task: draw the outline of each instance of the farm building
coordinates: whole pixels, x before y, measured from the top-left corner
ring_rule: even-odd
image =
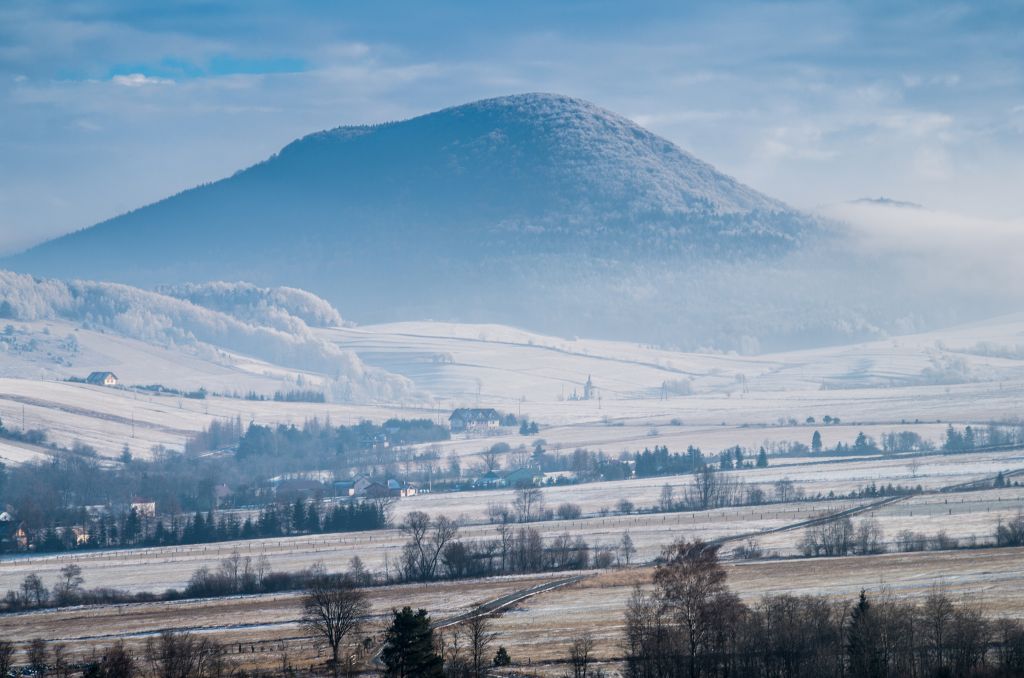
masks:
[[[501,416],[494,408],[459,408],[454,410],[449,419],[450,431],[455,432],[476,432],[492,430],[499,428],[501,424]]]
[[[91,384],[111,387],[118,385],[118,378],[114,373],[107,371],[94,371],[87,376],[85,382]]]

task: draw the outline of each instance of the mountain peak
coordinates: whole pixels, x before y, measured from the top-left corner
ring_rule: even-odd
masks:
[[[403,121],[364,126],[343,126],[309,135],[282,149],[281,157],[319,145],[339,145],[370,137],[384,144],[393,139],[431,145],[453,167],[459,168],[468,160],[494,157],[504,165],[502,181],[534,171],[547,176],[532,187],[564,191],[563,177],[568,171],[594,188],[596,193],[607,193],[617,204],[601,206],[617,213],[627,204],[632,212],[674,215],[695,213],[738,214],[753,212],[792,212],[789,207],[750,188],[626,118],[582,99],[551,93],[524,93],[485,99],[454,106]],[[527,161],[534,164],[532,168],[520,164]]]

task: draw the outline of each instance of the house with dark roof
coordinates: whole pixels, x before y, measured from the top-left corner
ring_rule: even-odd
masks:
[[[497,429],[501,424],[501,416],[494,408],[458,408],[453,411],[449,418],[450,430],[455,433],[462,432],[470,433],[477,432],[484,432]]]
[[[112,387],[118,385],[118,378],[113,372],[105,371],[94,371],[87,376],[85,380],[88,384]]]

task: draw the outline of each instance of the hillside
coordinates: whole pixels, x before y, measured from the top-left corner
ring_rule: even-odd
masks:
[[[0,270],[0,375],[48,379],[82,378],[92,370],[118,372],[128,385],[158,384],[190,391],[199,388],[242,394],[252,390],[264,395],[306,384],[333,400],[369,402],[413,397],[409,380],[363,364],[356,355],[316,336],[312,328],[341,325],[340,314],[322,299],[301,290],[257,287],[241,283],[223,283],[167,289],[162,294],[115,283],[46,280]]]
[[[737,290],[735,271],[759,262],[768,266],[814,242],[822,232],[819,223],[744,185],[626,119],[581,100],[554,95],[532,94],[479,101],[400,122],[363,127],[342,127],[301,138],[266,161],[220,181],[194,189],[35,248],[0,264],[37,275],[113,280],[146,287],[219,279],[245,279],[264,286],[287,285],[312,290],[363,323],[427,318],[512,323],[546,331],[662,340],[733,341],[735,332],[710,317],[689,289],[697,276],[709,304],[727,303]],[[670,308],[677,319],[670,327],[638,326],[636,314]],[[791,332],[760,321],[742,333],[764,336]]]

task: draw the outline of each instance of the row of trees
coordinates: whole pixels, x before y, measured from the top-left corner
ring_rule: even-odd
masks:
[[[830,557],[850,555],[865,555],[883,553],[890,550],[883,530],[878,520],[868,517],[855,522],[848,515],[837,515],[821,520],[807,529],[800,544],[803,554],[808,557]],[[908,529],[898,532],[892,545],[897,552],[909,552],[931,550],[949,550],[964,547],[977,547],[977,539],[973,536],[965,542],[950,536],[943,530],[932,536]],[[1000,518],[992,534],[994,545],[1002,547],[1024,546],[1024,512],[1020,512],[1006,520]]]
[[[51,587],[36,572],[26,575],[17,589],[7,591],[2,600],[2,610],[7,612],[50,607],[178,600],[301,590],[324,572],[322,565],[294,572],[278,572],[271,569],[268,559],[264,556],[243,556],[235,550],[214,569],[204,565],[194,572],[183,590],[169,589],[161,593],[141,592],[136,593],[112,588],[86,588],[84,574],[78,564],[70,563],[61,568]],[[358,557],[353,557],[347,577],[359,585],[370,585],[376,582],[375,576],[366,570]]]
[[[85,678],[136,678],[144,675],[159,678],[225,678],[229,676],[255,676],[260,674],[238,673],[228,659],[224,646],[207,638],[187,633],[164,631],[159,636],[147,639],[141,656],[137,656],[123,641],[118,641],[103,650],[102,654],[83,660],[72,660],[67,646],[60,642],[50,642],[43,638],[36,638],[29,641],[25,654],[26,665],[18,675],[51,676],[67,678],[73,675]],[[15,669],[13,644],[7,641],[0,641],[0,676],[8,676]]]
[[[490,576],[505,574],[584,569],[591,567],[605,568],[624,561],[627,565],[636,550],[627,532],[615,544],[595,546],[566,532],[546,540],[536,528],[507,522],[497,523],[495,539],[460,539],[458,523],[445,516],[432,517],[422,512],[411,512],[398,527],[407,538],[396,567],[397,578],[407,581],[423,581]]]
[[[975,605],[954,602],[944,591],[935,588],[921,605],[883,595],[869,597],[864,591],[856,602],[838,602],[819,596],[768,595],[749,607],[727,588],[725,570],[718,561],[717,547],[700,542],[681,542],[666,549],[653,577],[654,589],[649,593],[638,586],[627,605],[625,640],[627,677],[634,678],[762,677],[767,678],[875,678],[929,676],[1012,676],[1024,674],[1024,627],[1019,620],[987,620]]]

